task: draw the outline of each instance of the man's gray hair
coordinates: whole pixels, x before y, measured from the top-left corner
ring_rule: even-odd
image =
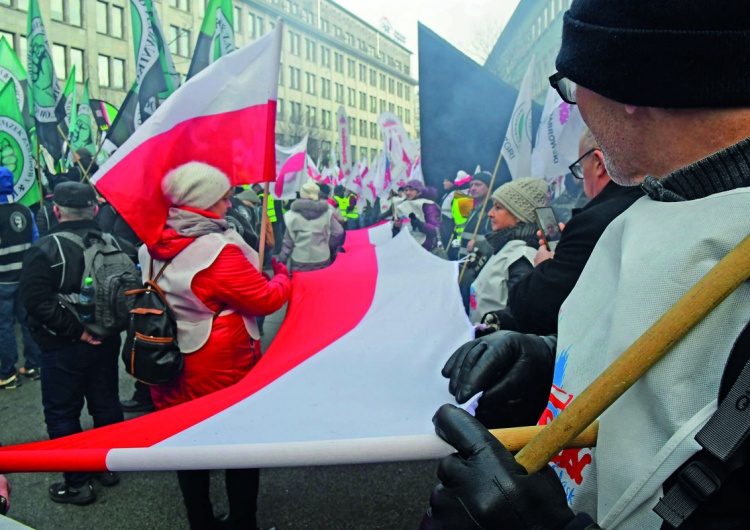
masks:
[[[63,220],[93,220],[96,214],[97,206],[89,206],[82,208],[73,208],[56,205],[62,219]]]
[[[593,149],[599,149],[599,146],[597,142],[589,128],[584,125],[584,129],[582,133],[580,138],[583,145],[584,150],[587,151]]]

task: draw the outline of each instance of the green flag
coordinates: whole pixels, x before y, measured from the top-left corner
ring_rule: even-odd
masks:
[[[63,91],[63,100],[65,112],[64,122],[60,124],[62,129],[66,133],[69,131],[71,124],[75,122],[77,99],[77,95],[75,77],[75,65],[73,65],[67,81]]]
[[[57,124],[64,119],[65,111],[62,102],[62,92],[55,73],[49,44],[46,35],[37,0],[30,0],[28,10],[27,39],[28,54],[29,102],[36,124],[36,133],[39,140],[56,160],[60,160],[63,141],[57,130]]]
[[[94,117],[92,112],[89,94],[89,82],[87,78],[84,84],[83,92],[80,104],[78,105],[77,114],[71,125],[70,139],[73,152],[81,148],[86,148],[92,155],[96,153],[95,126],[93,122]]]
[[[232,0],[211,0],[206,10],[187,77],[189,79],[221,57],[235,50],[233,23],[233,13]]]
[[[26,100],[27,88],[27,76],[25,68],[7,41],[4,37],[0,37],[0,86],[12,79],[16,87],[16,93],[18,98],[19,106],[22,111],[27,132],[34,128],[34,122],[29,112],[29,107]]]
[[[34,162],[31,143],[24,126],[22,114],[18,104],[15,83],[8,81],[0,89],[0,165],[9,169],[14,176],[16,198],[16,202],[27,205],[33,204],[39,201],[39,189],[35,176]]]

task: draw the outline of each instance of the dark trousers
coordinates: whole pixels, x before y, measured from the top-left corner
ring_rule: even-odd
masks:
[[[230,520],[228,528],[240,530],[256,530],[256,522],[257,500],[259,488],[259,469],[232,469],[225,471],[225,481],[228,499]],[[208,470],[197,470],[193,471],[177,471],[178,481],[183,497],[191,530],[205,530],[216,528],[211,500],[209,496],[210,484],[210,475]]]
[[[49,438],[54,439],[81,432],[80,416],[85,400],[89,414],[92,416],[95,428],[123,421],[123,415],[119,402],[117,362],[120,348],[120,336],[116,335],[103,341],[101,345],[94,346],[87,343],[78,342],[59,350],[42,352],[42,374],[41,383],[43,408]],[[83,485],[89,478],[90,473],[74,472],[67,472],[63,474],[67,484],[75,487]]]

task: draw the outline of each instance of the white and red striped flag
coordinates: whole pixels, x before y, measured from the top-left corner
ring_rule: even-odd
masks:
[[[216,61],[192,78],[167,99],[156,111],[109,159],[92,179],[97,188],[123,217],[145,244],[152,245],[159,239],[169,206],[162,197],[160,188],[161,180],[170,170],[190,161],[199,161],[217,167],[228,175],[233,185],[272,181],[276,179],[275,156],[275,129],[278,77],[283,27],[280,21],[273,31],[249,45]]]
[[[389,223],[368,229],[348,232],[345,250],[329,268],[295,275],[288,312],[271,346],[254,368],[236,385],[181,405],[124,422],[57,439],[0,448],[0,460],[4,472],[36,471],[214,469],[377,462],[438,458],[454,451],[436,436],[430,419],[442,403],[455,402],[440,371],[450,355],[473,335],[454,282],[459,270],[456,262],[442,260],[425,251],[407,232],[392,238]],[[347,311],[340,312],[341,291],[347,292]]]
[[[296,194],[307,179],[307,156],[306,154],[308,137],[307,133],[300,143],[290,147],[276,146],[276,161],[277,171],[275,184],[273,190],[274,199],[287,200],[296,198]]]

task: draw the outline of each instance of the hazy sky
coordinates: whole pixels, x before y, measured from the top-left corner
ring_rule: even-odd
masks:
[[[406,37],[406,47],[417,54],[417,21],[421,22],[468,55],[476,59],[474,52],[476,47],[487,48],[490,37],[497,37],[511,16],[520,0],[334,0],[339,4],[372,25],[379,27],[379,20],[384,17],[390,21],[392,27]],[[416,62],[413,61],[413,70],[416,74]]]

